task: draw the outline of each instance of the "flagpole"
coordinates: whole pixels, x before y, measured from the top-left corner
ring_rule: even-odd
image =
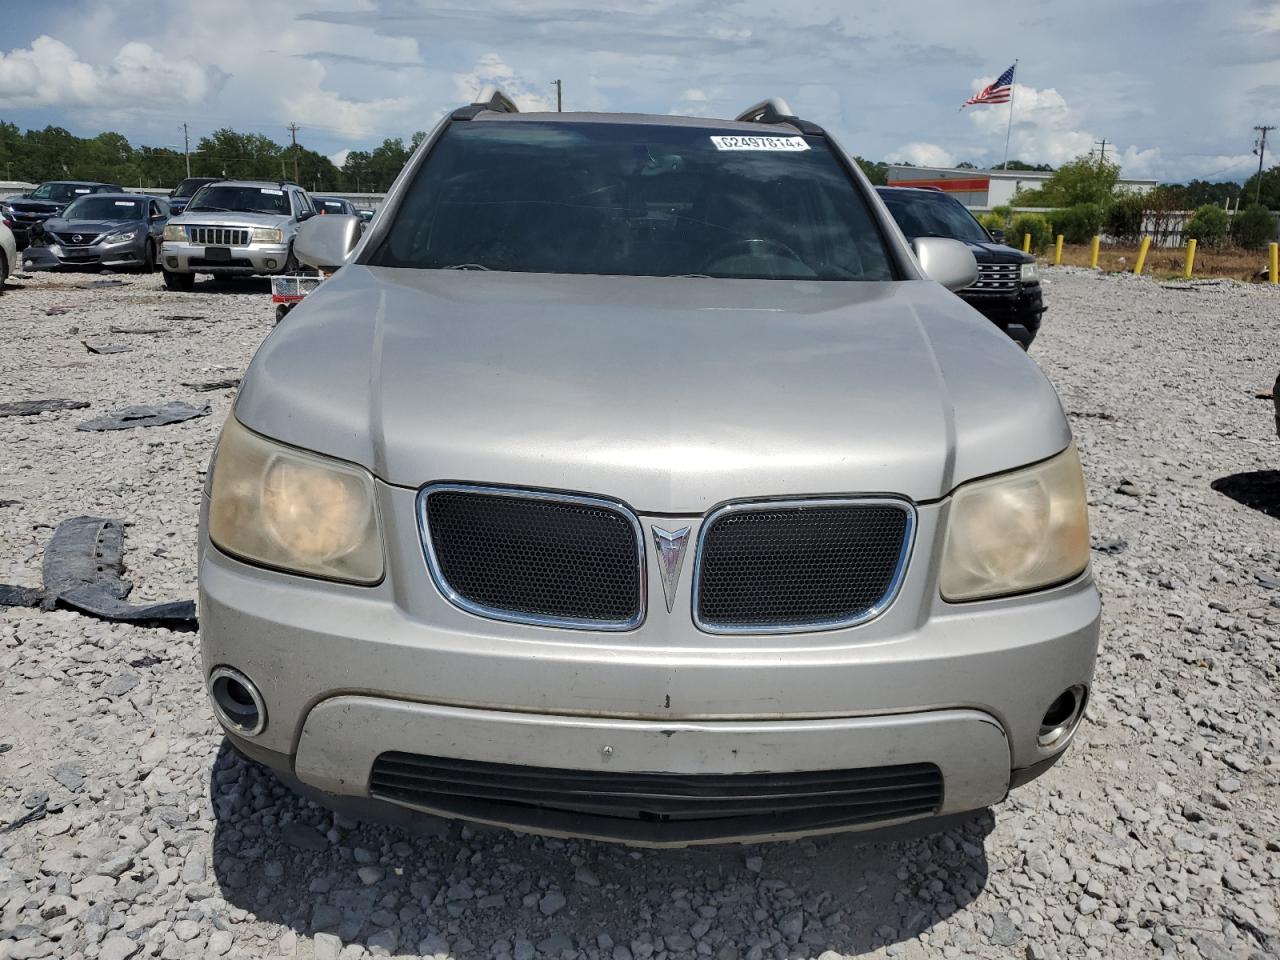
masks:
[[[1018,61],[1015,57],[1013,74],[1010,85],[1009,117],[1008,121],[1004,159],[1002,169],[1007,170],[1012,120],[1014,108],[1014,98],[1016,91],[1016,66]]]

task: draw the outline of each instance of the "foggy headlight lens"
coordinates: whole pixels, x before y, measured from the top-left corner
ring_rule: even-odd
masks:
[[[138,235],[138,230],[127,230],[109,234],[101,239],[103,244],[113,244],[128,241],[133,239]]]
[[[163,241],[182,241],[186,239],[186,231],[185,226],[176,224],[168,224],[164,227],[163,236]]]
[[[1038,266],[1035,262],[1021,264],[1021,281],[1026,284],[1039,283]]]
[[[231,417],[223,429],[212,467],[208,529],[211,540],[225,552],[268,566],[329,579],[368,584],[379,582],[383,573],[383,556],[371,474],[359,467],[277,444],[249,431]]]
[[[282,231],[277,228],[254,228],[252,235],[253,242],[278,243],[282,241]]]
[[[1027,592],[1071,579],[1085,569],[1090,559],[1086,493],[1077,451],[1073,443],[1063,453],[1038,465],[961,486],[952,495],[940,581],[942,595],[948,601],[963,601]]]

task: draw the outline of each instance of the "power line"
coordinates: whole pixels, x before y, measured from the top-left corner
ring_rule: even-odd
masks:
[[[1098,141],[1094,141],[1095,145],[1100,147],[1100,163],[1105,163],[1106,159],[1106,150],[1109,142],[1105,139]]]
[[[1255,204],[1260,203],[1260,198],[1267,133],[1277,128],[1273,125],[1258,125],[1253,128],[1259,135],[1254,151],[1258,156],[1258,177],[1255,194]]]

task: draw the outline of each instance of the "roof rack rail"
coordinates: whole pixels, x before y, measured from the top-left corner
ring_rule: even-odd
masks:
[[[519,109],[513,100],[496,87],[490,86],[482,89],[475,102],[455,110],[451,113],[451,118],[455,120],[469,120],[485,110],[502,113],[518,113]]]
[[[735,120],[741,122],[751,122],[771,124],[788,123],[795,127],[805,134],[823,136],[824,132],[820,126],[801,119],[795,115],[786,101],[779,97],[771,97],[751,106],[737,116]]]

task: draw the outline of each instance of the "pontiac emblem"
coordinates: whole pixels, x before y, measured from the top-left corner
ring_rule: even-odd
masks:
[[[691,528],[687,526],[673,532],[655,526],[651,527],[668,614],[672,611],[684,556]]]

